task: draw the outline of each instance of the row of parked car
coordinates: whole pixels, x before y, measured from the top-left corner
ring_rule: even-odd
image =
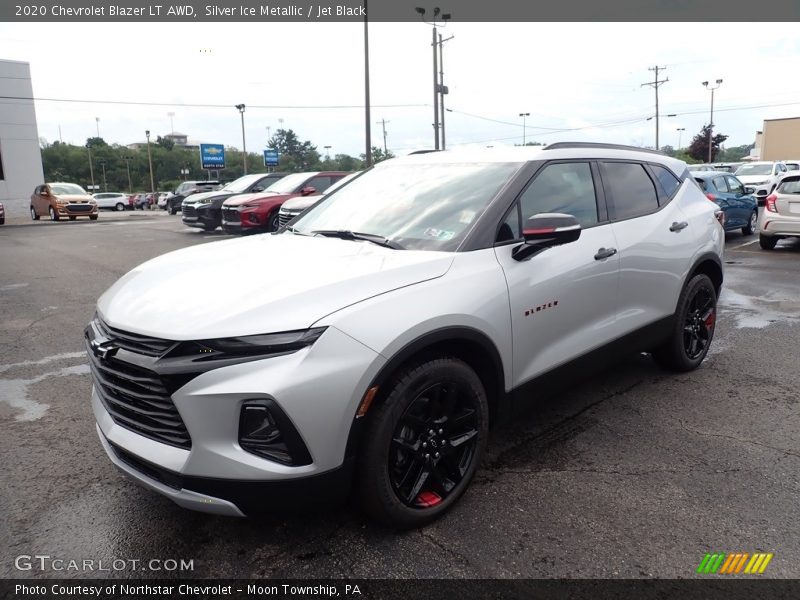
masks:
[[[782,178],[795,171],[800,171],[800,160],[786,160],[784,161],[764,161],[720,163],[689,165],[689,170],[694,173],[703,172],[716,172],[721,171],[731,173],[737,177],[744,185],[752,186],[760,204],[764,204],[767,196],[773,192]]]

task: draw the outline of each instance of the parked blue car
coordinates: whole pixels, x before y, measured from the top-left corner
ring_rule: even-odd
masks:
[[[753,188],[744,186],[736,177],[730,174],[721,172],[693,172],[692,175],[706,195],[708,199],[716,203],[724,213],[724,230],[729,231],[740,229],[744,235],[753,235],[758,229],[758,207]]]

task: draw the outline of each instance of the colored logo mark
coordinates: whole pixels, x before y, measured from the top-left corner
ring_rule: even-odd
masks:
[[[696,571],[699,574],[762,574],[774,556],[774,553],[706,553]]]

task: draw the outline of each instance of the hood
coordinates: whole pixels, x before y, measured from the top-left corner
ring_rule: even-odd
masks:
[[[374,296],[444,275],[453,261],[454,253],[387,249],[369,242],[286,234],[265,234],[185,248],[153,259],[133,269],[109,288],[98,301],[98,311],[110,326],[135,333],[177,341],[260,334],[305,329],[326,315]]]
[[[295,197],[284,202],[281,208],[293,212],[298,211],[302,211],[314,204],[322,198],[323,194],[317,194],[313,195]]]
[[[261,191],[263,192],[239,194],[230,197],[224,202],[225,206],[239,206],[251,203],[257,203],[262,200],[273,200],[278,197],[288,197],[288,194],[280,194],[273,192]]]
[[[766,174],[768,175],[735,175],[739,180],[746,185],[758,182],[767,181],[772,180],[772,175]]]
[[[184,202],[188,204],[202,203],[220,197],[226,198],[233,194],[222,190],[218,190],[216,191],[204,192],[193,194],[185,198]]]

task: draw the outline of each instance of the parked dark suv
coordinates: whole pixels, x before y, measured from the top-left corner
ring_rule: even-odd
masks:
[[[183,200],[187,197],[194,194],[199,193],[212,191],[219,188],[222,184],[217,180],[208,180],[204,181],[186,181],[180,184],[176,189],[173,196],[167,201],[167,209],[170,215],[174,215],[181,209]]]
[[[185,225],[202,228],[208,231],[212,231],[222,224],[222,205],[224,201],[232,196],[240,194],[262,192],[284,177],[287,173],[258,173],[243,176],[228,184],[216,191],[195,195],[182,206],[182,220]]]

